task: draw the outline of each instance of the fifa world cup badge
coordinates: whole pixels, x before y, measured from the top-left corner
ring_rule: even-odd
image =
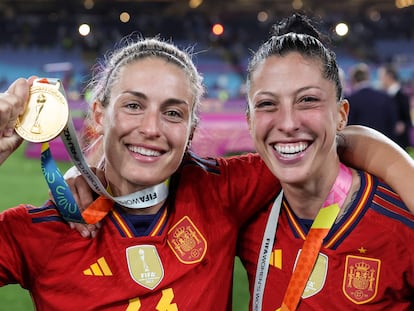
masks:
[[[69,116],[69,107],[66,98],[59,90],[59,83],[54,85],[45,83],[37,83],[32,86],[30,90],[28,105],[24,113],[18,118],[15,129],[19,136],[28,141],[36,143],[46,142],[54,139],[61,133],[67,124]]]

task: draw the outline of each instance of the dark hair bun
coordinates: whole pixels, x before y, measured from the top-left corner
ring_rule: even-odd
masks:
[[[280,23],[273,25],[272,30],[272,35],[276,36],[280,36],[289,33],[303,34],[308,35],[314,37],[322,42],[324,36],[318,31],[316,29],[312,24],[311,20],[305,16],[297,13],[296,13],[291,16],[282,20]]]

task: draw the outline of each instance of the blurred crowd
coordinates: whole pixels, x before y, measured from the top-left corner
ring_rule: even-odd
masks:
[[[368,65],[364,63],[354,65],[350,70],[349,77],[350,87],[344,95],[350,103],[350,107],[348,124],[364,125],[376,129],[392,139],[405,149],[411,146],[412,119],[411,114],[411,97],[402,86],[398,71],[394,65],[390,64],[385,64],[379,67],[377,71],[378,83],[377,89],[371,79],[371,71]]]
[[[273,15],[267,22],[258,22],[256,14],[244,13],[208,16],[208,14],[192,12],[181,15],[159,15],[155,10],[151,15],[147,11],[137,15],[130,23],[120,24],[116,14],[105,16],[89,16],[87,20],[91,26],[91,34],[83,38],[78,33],[79,18],[74,18],[69,12],[42,16],[36,15],[20,15],[4,16],[0,20],[0,91],[18,76],[38,75],[62,77],[69,97],[75,101],[88,96],[88,90],[84,88],[89,78],[90,66],[95,63],[98,55],[102,55],[123,37],[132,33],[145,36],[159,36],[172,40],[181,47],[192,47],[196,64],[204,77],[207,91],[208,106],[204,105],[206,110],[239,109],[244,101],[244,77],[247,63],[252,51],[267,37],[271,23],[282,16]],[[381,81],[380,71],[386,66],[391,66],[398,81],[399,88],[408,96],[409,104],[404,109],[404,127],[400,122],[390,128],[387,122],[381,125],[397,136],[403,131],[406,136],[411,126],[407,121],[406,113],[412,114],[414,103],[414,29],[411,11],[401,11],[397,13],[382,13],[379,17],[368,14],[357,16],[341,16],[337,13],[321,16],[321,29],[332,38],[331,47],[337,54],[337,60],[344,73],[344,88],[349,96],[363,84],[369,84],[373,89],[394,95]],[[366,65],[369,74],[364,83],[353,81],[352,69],[362,62]],[[349,23],[350,31],[349,36],[341,38],[335,35],[332,30],[337,22],[345,19]],[[211,33],[211,25],[219,21],[224,27],[224,32],[220,37]],[[401,121],[402,109],[395,109],[395,121]],[[351,122],[363,121],[351,113]],[[351,102],[351,106],[357,106],[355,97]],[[69,64],[66,68],[60,64]],[[393,115],[384,111],[382,114]],[[363,120],[369,125],[371,121]],[[374,125],[378,130],[381,126]]]

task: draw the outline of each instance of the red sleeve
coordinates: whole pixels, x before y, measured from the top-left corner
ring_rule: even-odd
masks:
[[[23,286],[25,283],[24,276],[28,274],[24,272],[24,263],[25,257],[20,246],[22,245],[18,241],[20,237],[29,233],[26,231],[28,219],[26,209],[23,205],[18,207],[12,208],[5,211],[0,214],[0,286],[13,283],[18,283]]]
[[[70,227],[63,221],[51,202],[41,207],[36,207],[29,205],[22,205],[12,208],[0,213],[0,286],[8,284],[16,283],[20,284],[23,288],[30,288],[31,280],[35,280],[50,258],[56,244],[59,243],[59,239],[69,231]]]

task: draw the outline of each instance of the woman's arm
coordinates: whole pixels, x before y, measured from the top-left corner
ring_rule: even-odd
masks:
[[[414,161],[407,152],[390,139],[381,133],[373,129],[363,126],[352,125],[345,128],[341,133],[339,153],[341,160],[353,167],[365,170],[381,178],[395,190],[400,196],[409,209],[414,215],[414,192],[410,181],[414,182]]]

